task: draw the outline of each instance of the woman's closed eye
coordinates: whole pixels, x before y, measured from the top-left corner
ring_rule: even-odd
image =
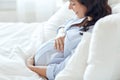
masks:
[[[75,2],[71,2],[72,7],[73,6],[77,4]]]

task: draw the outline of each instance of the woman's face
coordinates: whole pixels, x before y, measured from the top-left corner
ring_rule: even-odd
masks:
[[[82,18],[85,17],[85,12],[86,14],[87,9],[84,5],[80,4],[77,0],[70,0],[69,9],[72,9],[74,11],[78,18]]]

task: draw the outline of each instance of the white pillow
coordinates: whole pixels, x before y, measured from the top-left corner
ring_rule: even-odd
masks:
[[[88,59],[88,65],[85,72],[84,76],[84,80],[120,80],[120,13],[116,14],[114,14],[106,17],[102,19],[101,19],[97,22],[93,31],[93,34],[91,40],[90,51]]]
[[[73,55],[68,62],[65,68],[66,69],[62,69],[64,70],[62,71],[56,76],[55,80],[83,80],[83,76],[86,66],[87,63],[89,46],[91,35],[90,33],[84,33],[83,37],[81,41],[77,47],[74,54]]]
[[[64,23],[68,20],[70,19],[75,15],[73,11],[71,9],[70,11],[68,7],[69,5],[69,1],[68,1],[63,5],[64,6],[60,8],[48,21],[48,23],[53,25],[53,26],[57,27]]]
[[[115,4],[111,6],[112,8],[112,12],[113,14],[118,13],[120,13],[120,3],[116,3],[118,4]]]
[[[109,5],[111,5],[115,4],[120,3],[120,0],[108,0]]]
[[[45,42],[46,41],[56,36],[56,32],[58,27],[63,24],[74,16],[75,16],[74,12],[73,11],[68,9],[69,1],[67,1],[54,15],[48,20],[46,24],[44,24],[44,29],[45,35],[44,33],[45,38]]]

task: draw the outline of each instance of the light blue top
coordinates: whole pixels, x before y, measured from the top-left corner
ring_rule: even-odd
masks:
[[[84,18],[80,19],[76,18],[73,19],[72,19],[66,23],[64,27],[65,27],[66,36],[65,37],[64,48],[64,52],[62,53],[63,52],[58,52],[54,47],[54,39],[51,40],[47,42],[41,46],[40,47],[35,56],[35,65],[37,66],[41,65],[45,65],[49,66],[47,68],[46,74],[48,79],[50,80],[54,80],[56,75],[65,67],[65,65],[71,56],[77,46],[81,39],[82,35],[80,35],[80,30],[81,32],[82,27],[71,26],[74,24],[76,24],[81,22],[85,19]],[[89,27],[91,28],[87,31],[90,31],[91,33],[92,27]]]

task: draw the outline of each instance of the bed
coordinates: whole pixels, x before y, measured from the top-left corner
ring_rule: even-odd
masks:
[[[38,29],[38,27],[40,32],[41,32],[43,28],[43,24],[37,23],[33,23],[29,24],[25,23],[0,23],[0,59],[1,57],[0,64],[1,64],[0,67],[1,68],[0,71],[0,80],[45,80],[41,78],[36,74],[28,69],[26,65],[26,59],[31,55],[35,53],[35,48],[36,50],[35,46],[38,46],[33,44],[38,44],[38,45],[42,43],[42,39],[38,39],[40,42],[40,43],[36,41],[35,42],[35,38],[37,39],[37,36],[32,35],[34,34],[38,35],[42,35],[38,37],[41,38],[44,36],[40,33],[38,33]],[[34,36],[34,40],[33,41],[32,36]],[[37,33],[35,33],[36,31]]]
[[[41,45],[48,40],[56,36],[56,31],[59,25],[68,20],[75,15],[75,14],[67,9],[68,3],[68,1],[64,6],[53,15],[48,21],[40,23],[0,23],[0,80],[45,80],[45,78],[39,76],[35,73],[28,69],[26,65],[26,59],[32,55],[35,54],[36,51],[39,47]],[[118,80],[120,79],[118,76],[118,79],[113,78],[111,79],[103,77],[100,79],[94,78],[92,75],[88,74],[87,69],[89,69],[89,65],[88,68],[85,66],[81,66],[85,68],[84,69],[79,75],[70,74],[69,69],[67,71],[66,69],[59,73],[55,80]],[[111,20],[109,19],[115,16],[118,16],[120,11],[120,2],[119,4],[120,0],[111,0],[111,2],[110,3],[112,7],[114,15],[111,17],[110,15],[110,18],[106,18],[101,21],[101,19],[96,25],[96,26],[101,25],[99,23],[103,23],[102,21]],[[96,44],[94,42],[94,40],[98,40],[96,38],[92,37],[93,41],[91,44],[93,47],[92,49],[93,51],[94,47],[92,44]],[[93,34],[97,34],[96,30],[98,30],[98,27],[96,27],[96,28]],[[90,55],[88,56],[86,56],[85,60],[88,60]],[[117,18],[119,20],[120,18],[120,17],[119,17],[115,17],[115,21],[116,19]],[[71,70],[73,71],[74,66],[72,66]],[[89,36],[92,34],[87,34],[85,35]],[[76,53],[80,50],[78,49],[77,49]],[[68,65],[72,65],[71,63],[68,63]],[[81,42],[80,45],[83,45]],[[84,39],[82,42],[84,43]],[[65,12],[68,11],[68,13]],[[65,15],[62,14],[66,13],[65,14]],[[115,23],[118,24],[118,23],[119,22]],[[84,62],[87,63],[87,62],[88,61]],[[90,77],[91,75],[92,77],[92,78]],[[113,4],[114,2],[114,5],[112,5]],[[61,18],[62,16],[62,20]],[[89,53],[88,51],[87,53]],[[83,69],[82,67],[81,69]],[[86,37],[85,38],[86,40]],[[92,71],[91,72],[92,74]],[[67,75],[68,74],[70,75]],[[87,77],[89,78],[86,78]]]

